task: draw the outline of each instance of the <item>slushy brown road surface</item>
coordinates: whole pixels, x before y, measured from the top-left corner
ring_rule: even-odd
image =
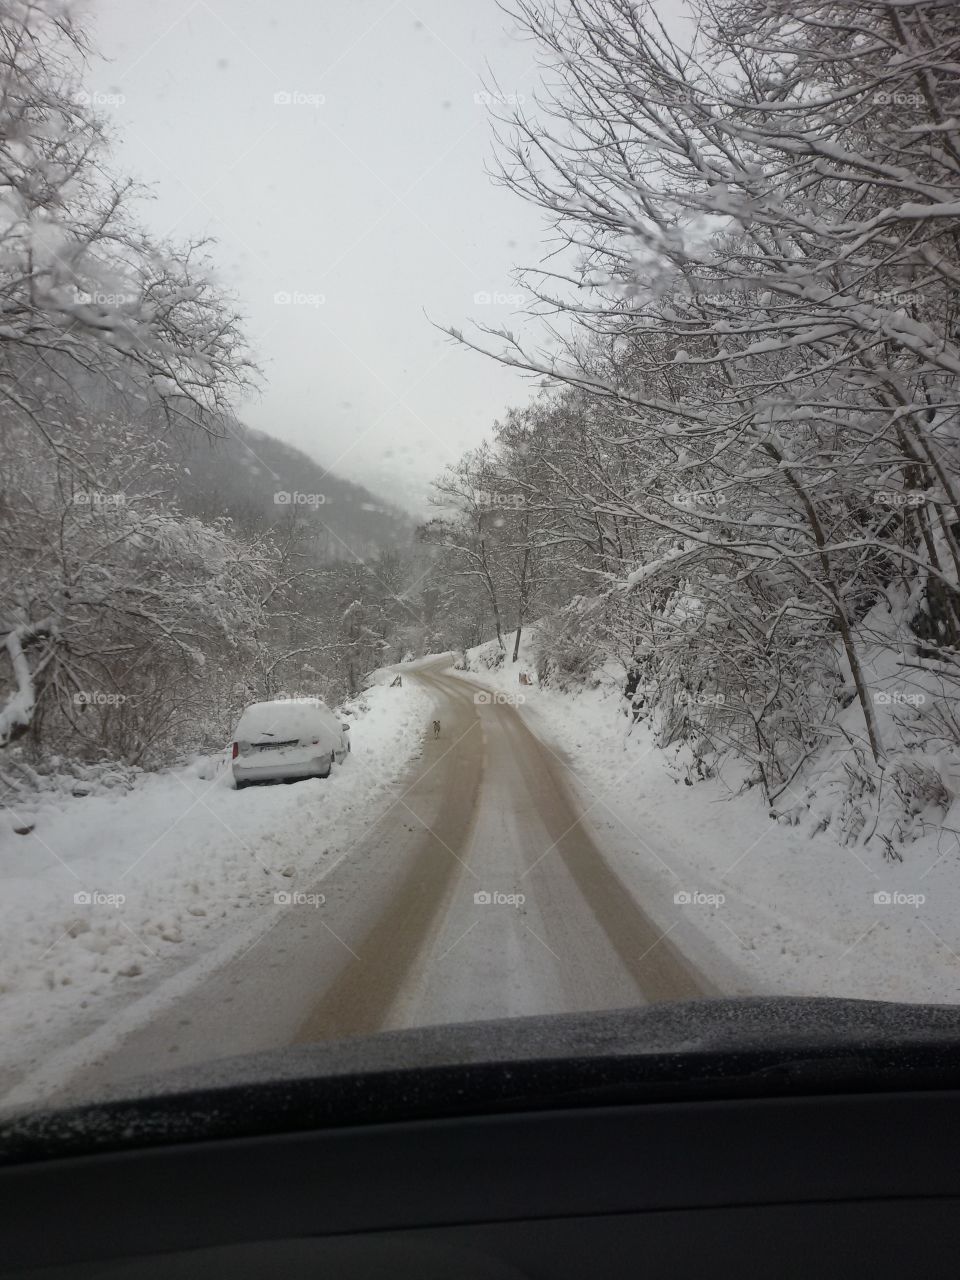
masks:
[[[711,987],[650,918],[590,836],[569,783],[576,761],[563,761],[531,731],[515,707],[493,699],[477,701],[481,686],[451,672],[448,659],[402,672],[405,680],[420,681],[434,700],[442,734],[435,741],[429,721],[423,725],[423,747],[386,811],[374,814],[363,837],[313,886],[326,901],[279,911],[261,939],[75,1075],[67,1094],[78,1096],[136,1076],[219,1057],[400,1027],[508,1016],[601,1009],[714,994]],[[345,767],[364,768],[358,752]]]

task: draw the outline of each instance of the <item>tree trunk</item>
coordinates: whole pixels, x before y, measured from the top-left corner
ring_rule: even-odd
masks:
[[[849,619],[838,585],[834,579],[826,537],[815,505],[803,486],[789,467],[785,467],[782,472],[802,503],[812,530],[828,596],[831,601],[864,719],[871,750],[876,763],[882,766],[885,753],[874,706],[869,696],[869,690],[855,646]],[[782,454],[768,443],[763,448],[782,465]]]
[[[528,591],[527,587],[530,557],[530,549],[527,543],[529,520],[524,521],[524,539],[525,543],[518,587],[517,616],[516,636],[512,658],[512,662],[516,663],[518,659],[522,626],[526,615]]]

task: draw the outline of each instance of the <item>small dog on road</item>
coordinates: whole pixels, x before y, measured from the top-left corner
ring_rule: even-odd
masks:
[[[433,720],[433,735],[435,739],[439,738],[441,729],[441,725],[439,720]]]

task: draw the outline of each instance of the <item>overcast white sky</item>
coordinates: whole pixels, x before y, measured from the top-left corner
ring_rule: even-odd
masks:
[[[221,277],[238,295],[267,378],[262,397],[243,407],[244,420],[306,450],[331,470],[369,485],[395,501],[418,505],[431,475],[480,439],[507,406],[528,400],[533,386],[519,375],[450,344],[426,318],[463,326],[472,317],[503,324],[516,308],[511,302],[476,305],[475,294],[515,295],[510,269],[539,260],[543,247],[541,215],[489,179],[492,150],[489,110],[475,100],[495,72],[502,93],[532,95],[536,80],[533,47],[509,34],[509,19],[490,0],[91,0],[86,7],[95,43],[108,61],[93,67],[87,89],[123,98],[108,110],[116,123],[122,167],[153,186],[156,197],[143,214],[156,233],[215,236]],[[306,301],[275,302],[276,294],[305,295]]]

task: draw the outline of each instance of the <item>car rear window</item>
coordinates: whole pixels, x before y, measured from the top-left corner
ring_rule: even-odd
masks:
[[[263,737],[275,738],[279,736],[290,738],[305,736],[316,732],[325,726],[324,709],[318,703],[274,702],[258,704],[249,707],[243,712],[237,728],[237,738],[244,741],[253,740]]]

